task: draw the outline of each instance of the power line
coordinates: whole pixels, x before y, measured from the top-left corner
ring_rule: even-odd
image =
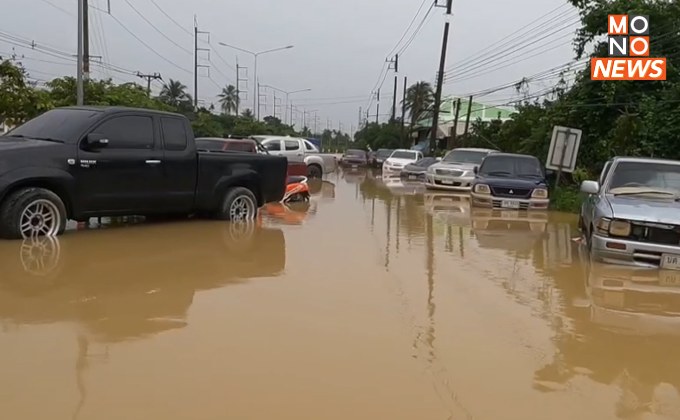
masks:
[[[427,21],[431,13],[434,9],[436,2],[433,2],[418,26],[409,39],[405,45],[398,51],[398,55],[402,55],[408,49]]]
[[[423,0],[408,26],[404,32],[399,40],[393,48],[387,55],[388,56],[392,56],[395,51],[396,51],[400,44],[405,38],[409,31],[412,27],[420,13],[423,8],[427,2],[429,0]]]
[[[109,16],[130,35],[152,52],[157,56],[167,63],[180,70],[191,75],[193,73],[191,71],[178,65],[161,54],[148,44],[139,37],[133,32],[114,15],[110,14]]]
[[[501,48],[513,43],[517,40],[522,38],[524,30],[528,29],[536,23],[551,15],[561,9],[568,6],[566,2],[543,15],[525,25],[508,35],[503,37],[499,40],[474,54],[463,59],[461,62],[450,67],[449,70],[457,69],[471,62],[475,62],[484,57],[491,55],[495,55],[495,49]],[[546,22],[545,22],[532,30],[540,29],[545,26]],[[547,22],[549,25],[555,22],[552,20]],[[517,34],[519,36],[512,37]]]
[[[57,10],[61,11],[61,12],[73,17],[76,17],[76,15],[69,11],[55,4],[49,0],[40,0]]]
[[[167,18],[183,31],[190,36],[193,37],[193,35],[191,31],[187,29],[179,23],[173,18],[161,7],[157,4],[155,0],[150,0],[151,3]]]
[[[492,56],[484,58],[483,57],[467,64],[463,64],[453,67],[446,71],[447,76],[456,73],[468,73],[476,71],[479,66],[488,64],[503,58],[510,54],[518,52],[545,40],[551,36],[573,27],[573,25],[580,21],[578,17],[569,21],[566,24],[551,32],[546,34],[546,32],[555,28],[552,27],[536,33],[524,41],[532,41],[522,45],[516,45],[496,53]],[[559,37],[547,43],[547,45],[559,39]]]
[[[124,0],[133,11],[139,16],[157,32],[167,40],[180,49],[190,55],[194,54],[190,50],[180,45],[172,39],[157,27],[148,19],[136,8],[132,4],[129,0]]]

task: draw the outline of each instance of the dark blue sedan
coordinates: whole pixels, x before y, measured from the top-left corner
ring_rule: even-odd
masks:
[[[548,195],[548,186],[544,170],[540,161],[534,156],[515,154],[498,153],[488,155],[482,162],[480,166],[475,168],[476,177],[472,185],[471,195],[473,206],[478,207],[519,210],[547,210],[550,201]]]

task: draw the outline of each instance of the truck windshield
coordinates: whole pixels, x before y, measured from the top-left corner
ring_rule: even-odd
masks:
[[[518,177],[523,178],[543,178],[543,174],[541,166],[539,162],[536,158],[526,156],[490,156],[484,160],[482,165],[479,170],[479,174],[484,176]]]
[[[623,188],[680,192],[680,164],[666,163],[632,162],[619,162],[611,175],[611,180],[609,184],[608,191],[614,193],[619,192]]]
[[[488,152],[477,151],[463,150],[451,150],[442,160],[443,162],[452,163],[461,163],[480,164],[484,158],[488,155]]]
[[[93,122],[95,117],[99,115],[100,111],[94,110],[66,108],[50,110],[49,111],[29,121],[5,134],[7,136],[17,136],[29,138],[44,139],[51,139],[69,143],[74,143],[78,140],[80,136],[89,126]]]
[[[345,152],[346,157],[347,156],[356,156],[361,157],[365,156],[365,152],[361,150],[354,150],[350,149]]]

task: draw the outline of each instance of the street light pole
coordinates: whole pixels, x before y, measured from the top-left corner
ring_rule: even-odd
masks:
[[[263,54],[275,52],[288,49],[294,48],[293,45],[266,50],[258,52],[255,52],[221,42],[219,42],[219,45],[234,49],[251,55],[254,57],[254,79],[253,88],[254,92],[253,99],[253,112],[256,117],[259,121],[259,100],[258,79],[257,66],[258,56]]]

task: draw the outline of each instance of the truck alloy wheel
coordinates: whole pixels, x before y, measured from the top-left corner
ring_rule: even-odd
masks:
[[[61,234],[65,229],[67,217],[65,207],[61,199],[51,191],[40,188],[26,188],[16,192],[6,199],[0,210],[0,231],[3,237],[10,239],[33,238],[44,236],[52,237]]]
[[[240,222],[252,220],[257,216],[257,200],[254,194],[249,189],[242,187],[236,187],[228,190],[226,194],[218,216],[222,219],[228,220],[234,222]]]

